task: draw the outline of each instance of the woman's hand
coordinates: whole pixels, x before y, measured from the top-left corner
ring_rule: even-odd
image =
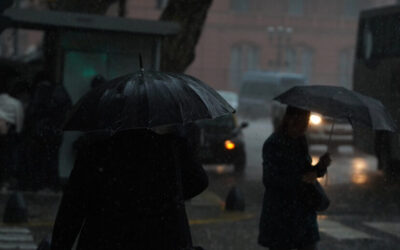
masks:
[[[321,168],[326,168],[331,164],[331,160],[330,155],[328,152],[326,153],[320,157],[318,164]]]
[[[303,181],[311,184],[315,182],[317,179],[317,173],[314,171],[310,171],[312,172],[309,172],[303,175],[302,179]]]

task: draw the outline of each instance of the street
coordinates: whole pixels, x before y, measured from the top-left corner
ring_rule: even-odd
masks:
[[[377,161],[375,157],[358,152],[351,148],[341,147],[338,154],[332,156],[332,164],[329,168],[328,177],[320,180],[331,200],[331,204],[327,211],[320,214],[318,221],[320,229],[321,239],[318,249],[368,249],[391,250],[400,249],[400,199],[399,201],[400,188],[398,184],[390,184],[385,182],[383,174],[376,170]],[[188,205],[189,214],[192,218],[192,232],[195,243],[202,246],[206,249],[265,249],[257,245],[258,227],[258,221],[262,203],[263,187],[261,182],[262,172],[261,148],[264,141],[272,131],[272,124],[267,120],[249,121],[249,127],[244,130],[247,152],[247,169],[244,177],[238,177],[233,174],[231,166],[208,166],[211,185],[207,191]],[[246,210],[242,212],[223,212],[221,207],[231,187],[236,186],[241,190],[246,202]],[[326,151],[323,146],[311,147],[311,154],[315,160]]]
[[[320,180],[331,200],[331,204],[327,211],[320,214],[318,219],[321,236],[319,248],[324,250],[343,249],[377,249],[381,250],[388,249],[392,250],[399,249],[400,237],[400,188],[398,184],[390,184],[384,181],[384,177],[376,168],[376,157],[357,152],[350,148],[342,148],[340,153],[332,156],[333,162],[329,169],[328,177]],[[224,249],[240,250],[247,249],[264,249],[257,244],[258,228],[258,222],[264,190],[261,181],[262,174],[261,157],[261,148],[264,141],[272,131],[272,126],[268,120],[249,121],[249,127],[244,130],[244,134],[247,148],[247,168],[244,176],[238,176],[233,173],[232,166],[205,166],[210,178],[210,185],[208,189],[197,197],[187,202],[187,209],[190,221],[194,243],[207,249],[213,250]],[[61,194],[48,191],[41,191],[37,193],[23,193],[29,212],[29,223],[14,225],[1,224],[0,231],[0,249],[34,249],[46,235],[50,234]],[[238,211],[228,212],[224,210],[225,199],[229,191],[233,186],[237,186],[244,198],[246,203],[245,212]],[[324,147],[316,147],[310,152],[314,158],[324,153]],[[2,208],[6,202],[9,194],[4,193],[0,196]]]

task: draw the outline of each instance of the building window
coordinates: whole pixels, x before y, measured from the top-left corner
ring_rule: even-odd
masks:
[[[298,47],[286,48],[284,57],[285,59],[284,64],[284,68],[285,72],[302,74],[309,81],[311,80],[313,72],[313,65],[314,53],[312,49],[308,47],[302,46],[296,46]]]
[[[285,59],[285,67],[287,72],[295,73],[297,69],[296,70],[297,62],[297,55],[296,50],[292,48],[288,48],[287,50],[286,48]]]
[[[260,60],[260,50],[258,46],[246,44],[240,44],[232,47],[231,51],[230,66],[230,77],[231,83],[233,88],[240,88],[240,84],[243,73],[247,71],[255,70],[259,70]]]
[[[288,12],[290,15],[297,16],[302,16],[304,13],[304,1],[302,0],[288,0]]]
[[[235,11],[248,11],[249,9],[249,1],[247,0],[231,0],[231,9]]]
[[[309,82],[310,82],[312,77],[313,71],[313,60],[314,54],[312,50],[307,48],[303,48],[301,59],[301,73],[305,76],[308,81]]]
[[[163,9],[167,6],[168,2],[168,0],[156,0],[156,7],[159,9]]]
[[[340,52],[339,57],[339,82],[341,86],[351,89],[352,87],[352,75],[353,55],[353,50],[351,49],[345,49]]]
[[[345,0],[344,3],[343,9],[343,13],[345,17],[357,17],[360,9],[359,2],[359,0]]]

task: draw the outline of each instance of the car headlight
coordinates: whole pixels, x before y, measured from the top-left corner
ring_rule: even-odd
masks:
[[[322,116],[318,114],[313,113],[313,114],[310,115],[309,121],[311,125],[316,126],[321,125],[322,121]]]

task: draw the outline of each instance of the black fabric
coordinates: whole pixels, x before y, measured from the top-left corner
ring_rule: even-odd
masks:
[[[296,86],[276,97],[273,99],[287,105],[307,110],[313,111],[332,118],[349,121],[351,124],[355,124],[371,128],[375,130],[385,130],[394,132],[398,129],[394,120],[380,101],[371,97],[363,95],[355,91],[350,90],[343,87],[333,86],[322,86],[315,85],[311,86]]]
[[[300,189],[300,192],[303,198],[305,204],[312,210],[322,212],[320,211],[324,211],[329,208],[330,202],[330,201],[328,197],[323,188],[317,180],[315,183],[311,184],[305,183],[307,184],[302,185]]]
[[[59,175],[58,171],[59,151],[63,138],[62,126],[68,111],[72,105],[71,99],[63,85],[52,85],[47,82],[41,82],[38,86],[33,95],[28,106],[24,123],[24,129],[21,136],[21,142],[19,146],[20,158],[18,163],[17,176],[19,183],[19,188],[24,190],[29,189],[37,190],[47,187],[55,189],[59,189]]]
[[[300,190],[307,184],[301,180],[304,174],[311,171],[316,171],[318,175],[323,175],[324,171],[315,167],[311,166],[311,158],[308,153],[308,146],[305,137],[294,139],[280,132],[276,132],[269,137],[264,144],[263,149],[263,181],[265,188],[262,210],[260,220],[258,241],[260,245],[271,248],[282,249],[287,249],[300,248],[308,245],[312,245],[320,239],[318,228],[316,212],[308,207],[304,200],[303,194]]]
[[[53,231],[52,250],[70,249],[81,229],[77,250],[136,249],[156,249],[175,250],[192,246],[189,226],[184,205],[178,191],[178,185],[182,185],[183,199],[190,199],[204,190],[208,184],[207,175],[200,165],[195,162],[185,140],[172,135],[157,135],[147,130],[134,130],[117,134],[109,139],[94,144],[79,153],[61,202]],[[176,150],[180,156],[182,183],[178,183],[176,173],[176,163],[172,153]]]
[[[207,119],[214,118],[234,112],[234,110],[215,90],[199,80],[187,75],[154,71],[140,71],[132,74],[120,77],[112,80],[90,91],[78,101],[66,122],[64,129],[67,130],[92,131],[105,130],[113,132],[136,128],[152,128],[172,124],[187,124],[202,119]]]

